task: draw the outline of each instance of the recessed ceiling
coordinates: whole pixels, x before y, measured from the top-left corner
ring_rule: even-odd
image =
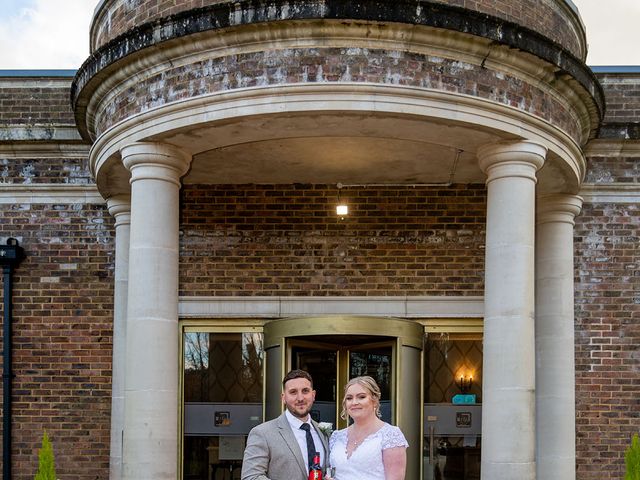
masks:
[[[475,152],[479,145],[493,142],[503,139],[492,132],[473,126],[439,120],[431,121],[415,117],[372,113],[362,114],[334,112],[312,114],[259,116],[238,118],[231,122],[196,126],[163,136],[162,141],[186,148],[195,153],[191,170],[183,180],[185,184],[293,183],[483,183],[485,178],[477,165]]]

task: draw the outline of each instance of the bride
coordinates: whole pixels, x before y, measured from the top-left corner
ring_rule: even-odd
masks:
[[[408,444],[400,429],[380,420],[380,390],[374,379],[368,376],[355,377],[346,384],[341,416],[345,420],[348,413],[354,423],[345,429],[335,431],[330,438],[330,463],[333,477],[328,476],[326,480],[404,480],[406,468],[406,449]]]

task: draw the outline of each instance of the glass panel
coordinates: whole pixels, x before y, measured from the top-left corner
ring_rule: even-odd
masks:
[[[454,336],[445,333],[431,336],[427,339],[425,355],[424,410],[424,438],[424,480],[475,480],[480,478],[482,373],[482,340],[478,338]]]
[[[391,409],[392,353],[392,349],[389,345],[382,347],[372,347],[365,350],[357,351],[351,351],[349,357],[349,379],[365,375],[371,376],[377,383],[381,391],[381,397],[380,408],[383,421],[391,423]]]
[[[292,349],[292,369],[301,369],[310,373],[313,379],[316,392],[316,398],[311,415],[314,420],[332,423],[335,427],[336,423],[336,396],[337,374],[337,350],[319,349],[313,349],[294,346]]]
[[[241,461],[247,435],[250,429],[262,421],[263,362],[264,358],[262,333],[227,333],[187,332],[183,334],[184,368],[183,376],[184,396],[184,479],[212,480],[240,478]]]

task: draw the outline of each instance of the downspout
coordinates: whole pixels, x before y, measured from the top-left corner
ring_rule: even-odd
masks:
[[[8,238],[6,246],[0,246],[0,263],[3,269],[3,349],[3,461],[3,479],[11,479],[11,449],[12,401],[12,380],[13,376],[12,361],[12,326],[11,322],[12,304],[12,276],[13,270],[25,257],[24,250],[18,246],[18,241],[13,238]]]

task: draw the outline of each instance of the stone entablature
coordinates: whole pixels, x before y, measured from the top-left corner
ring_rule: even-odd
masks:
[[[328,83],[345,84],[356,83],[415,87],[449,92],[477,97],[518,109],[545,120],[559,128],[580,144],[583,140],[584,118],[556,92],[542,85],[530,83],[515,75],[494,70],[488,66],[426,54],[374,48],[351,47],[333,48],[299,48],[267,49],[258,52],[244,51],[226,55],[220,50],[220,57],[202,56],[194,57],[192,63],[182,60],[159,66],[145,78],[141,75],[132,78],[119,86],[96,110],[93,136],[97,137],[122,120],[170,103],[196,97],[247,88],[307,83]]]
[[[211,50],[224,49],[226,54],[243,43],[253,43],[252,51],[282,49],[284,45],[276,45],[268,40],[283,40],[281,31],[285,31],[290,48],[292,39],[306,38],[306,45],[331,44],[341,47],[372,47],[371,42],[390,30],[401,47],[392,48],[378,44],[377,48],[417,52],[416,43],[425,41],[424,36],[434,37],[426,41],[433,50],[428,54],[456,60],[469,61],[468,54],[473,55],[473,63],[480,67],[494,68],[496,62],[519,78],[525,72],[559,92],[559,96],[568,99],[580,113],[583,141],[593,132],[603,111],[603,96],[595,77],[582,61],[568,52],[565,48],[534,31],[497,18],[478,14],[456,7],[428,2],[395,4],[393,10],[377,2],[366,9],[358,7],[358,3],[329,0],[321,4],[313,2],[297,2],[294,6],[283,0],[258,7],[251,2],[220,3],[166,17],[156,22],[149,22],[128,31],[96,51],[78,71],[72,92],[78,125],[87,137],[86,127],[91,131],[92,112],[84,109],[97,101],[91,90],[112,91],[114,82],[135,76],[134,82],[143,81],[150,76],[162,74],[166,67],[160,67],[160,59],[152,59],[157,45],[163,43],[162,61],[185,63],[184,58],[194,51],[208,51],[211,58],[219,58],[221,54]],[[340,35],[334,25],[349,29],[361,28],[361,34],[353,31],[339,43],[333,40]],[[460,49],[461,37],[466,38],[467,46]],[[309,25],[316,26],[315,31],[304,31]],[[156,91],[159,99],[165,92]],[[251,29],[241,28],[250,25]]]
[[[579,16],[566,0],[516,1],[497,2],[493,0],[472,1],[468,0],[437,0],[433,2],[416,1],[406,2],[418,15],[421,8],[434,3],[459,7],[508,21],[538,32],[564,47],[575,56],[583,60],[586,58],[586,40],[584,26]],[[139,25],[190,10],[212,5],[238,3],[225,0],[156,0],[152,2],[140,0],[103,0],[98,6],[92,23],[90,37],[92,53],[110,41]],[[398,9],[398,2],[394,1],[378,2],[384,10]],[[286,2],[286,8],[294,10],[297,2]],[[327,6],[331,8],[332,2],[314,2],[322,7]],[[346,2],[356,5],[371,2]]]

